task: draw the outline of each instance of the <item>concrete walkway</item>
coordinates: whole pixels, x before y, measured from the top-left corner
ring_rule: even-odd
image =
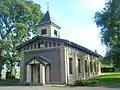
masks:
[[[60,86],[2,86],[1,85],[0,90],[120,90],[120,88],[115,88],[101,87],[74,87]]]

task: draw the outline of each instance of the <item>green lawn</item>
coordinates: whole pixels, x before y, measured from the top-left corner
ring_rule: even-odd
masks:
[[[100,85],[104,85],[107,86],[105,85],[110,86],[112,85],[116,86],[114,85],[120,86],[120,72],[115,72],[117,73],[104,73],[104,75],[98,76],[94,79],[97,79],[100,83]]]
[[[107,86],[120,86],[120,72],[115,72],[117,73],[104,73],[104,75],[101,75],[94,78],[99,81],[100,85]],[[18,85],[19,84],[19,80],[15,79],[8,79],[6,80],[0,80],[0,86],[5,86],[14,85]]]
[[[5,80],[0,80],[0,86],[15,86],[19,84],[19,80],[17,79],[7,79]]]

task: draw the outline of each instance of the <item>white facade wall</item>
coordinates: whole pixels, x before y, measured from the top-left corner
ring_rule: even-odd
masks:
[[[51,37],[60,38],[60,29],[57,28],[51,24]],[[57,32],[57,37],[54,33],[54,30],[58,31]]]
[[[41,26],[37,28],[37,34],[38,36],[42,36],[51,37],[51,25],[50,24],[46,24],[46,25]],[[47,30],[47,34],[42,35],[41,33],[41,29],[42,30],[45,29]]]
[[[37,35],[42,36],[49,37],[60,38],[60,29],[55,26],[54,26],[51,24],[45,24],[47,25],[38,26],[37,31]],[[47,34],[42,35],[41,32],[44,28],[45,29],[47,30]],[[58,31],[57,32],[57,37],[54,33],[54,30]]]

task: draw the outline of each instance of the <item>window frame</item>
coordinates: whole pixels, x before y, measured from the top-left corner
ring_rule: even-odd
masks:
[[[71,58],[69,58],[69,74],[73,74],[73,59]]]
[[[93,70],[93,64],[91,60],[90,62],[90,71],[92,74]]]
[[[34,45],[34,49],[38,48],[37,47],[35,42]]]
[[[52,42],[49,42],[49,47],[52,47]]]
[[[43,35],[47,34],[47,29],[42,29],[41,31],[41,35]]]
[[[45,48],[49,47],[48,46],[48,42],[45,42]]]
[[[31,44],[30,48],[31,46],[31,51],[33,48],[33,44]]]
[[[53,47],[56,47],[56,43],[53,43]]]
[[[87,65],[87,60],[85,60],[85,71],[87,74],[88,70],[88,65],[87,67],[88,63]]]
[[[81,59],[78,59],[78,73],[81,73]]]
[[[56,35],[57,37],[58,32],[57,34],[57,30],[54,30],[54,35]]]

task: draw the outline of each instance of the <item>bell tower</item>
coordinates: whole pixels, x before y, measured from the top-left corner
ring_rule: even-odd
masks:
[[[47,11],[44,15],[40,22],[38,23],[37,28],[37,35],[40,36],[49,37],[60,38],[60,31],[61,27],[55,23],[54,19],[51,17],[49,11]]]

